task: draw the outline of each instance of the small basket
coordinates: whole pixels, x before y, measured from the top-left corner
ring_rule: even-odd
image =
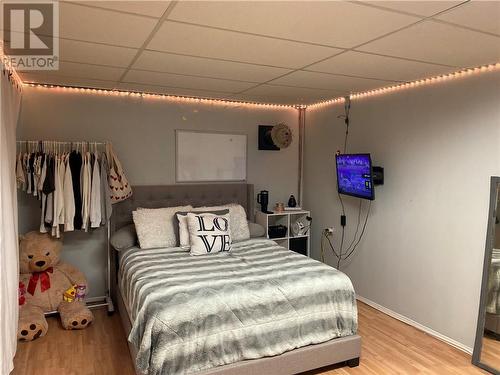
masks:
[[[283,225],[274,225],[268,227],[268,232],[269,238],[282,238],[286,237],[287,233],[287,227]]]

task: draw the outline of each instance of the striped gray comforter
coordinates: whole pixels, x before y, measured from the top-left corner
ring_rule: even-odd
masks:
[[[350,280],[345,274],[319,262],[280,247],[275,242],[265,239],[252,239],[232,245],[233,251],[194,257],[178,248],[144,250],[132,248],[122,255],[120,265],[120,288],[132,322],[132,328],[129,339],[138,350],[136,364],[139,370],[151,374],[177,374],[194,373],[214,367],[239,361],[277,355],[301,347],[357,333],[357,311],[354,291]]]

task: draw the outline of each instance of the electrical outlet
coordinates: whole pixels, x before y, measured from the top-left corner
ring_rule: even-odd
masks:
[[[334,232],[334,227],[329,227],[325,228],[325,230],[327,234],[328,235],[332,235]]]

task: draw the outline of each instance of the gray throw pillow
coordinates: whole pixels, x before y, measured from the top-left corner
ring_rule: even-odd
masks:
[[[229,209],[230,218],[230,222],[231,238],[233,242],[237,242],[249,239],[250,237],[249,229],[247,219],[247,215],[244,208],[240,205],[235,203],[227,204],[226,205],[206,207],[199,207],[199,209],[210,210],[216,210]]]
[[[256,223],[250,222],[248,222],[249,229],[250,233],[250,238],[253,238],[264,237],[266,234],[265,228],[261,225]]]
[[[132,247],[137,245],[137,236],[134,224],[130,224],[123,227],[118,230],[111,236],[110,240],[110,244],[118,251],[126,250]]]

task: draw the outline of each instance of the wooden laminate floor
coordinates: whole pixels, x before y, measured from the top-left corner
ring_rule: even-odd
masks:
[[[396,320],[358,301],[359,317],[359,333],[362,337],[362,354],[360,366],[353,368],[335,366],[309,372],[308,375],[371,374],[485,374],[470,363],[470,356],[410,326]],[[91,326],[81,331],[64,331],[56,317],[49,318],[49,333],[44,337],[29,343],[19,343],[15,363],[14,375],[34,374],[39,375],[84,375],[88,374],[125,375],[134,374],[133,367],[129,354],[125,336],[118,313],[109,318],[104,310],[94,310],[95,320]]]
[[[482,349],[480,358],[481,362],[486,364],[494,368],[500,368],[500,335],[495,335],[485,334],[483,338]]]

